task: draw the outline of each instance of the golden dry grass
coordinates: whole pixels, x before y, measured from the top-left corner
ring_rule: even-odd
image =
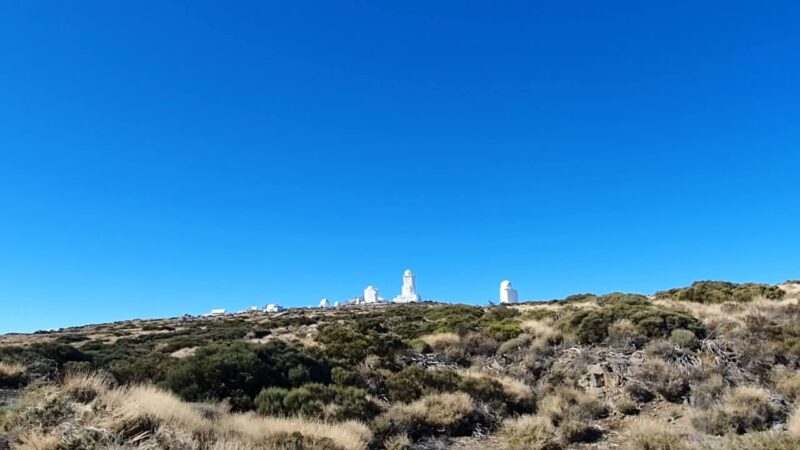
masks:
[[[59,437],[51,434],[45,433],[40,430],[36,430],[34,431],[26,432],[19,437],[18,443],[13,446],[14,450],[54,450],[58,449],[60,442]]]
[[[242,441],[254,444],[275,438],[285,434],[299,433],[306,437],[321,439],[325,438],[329,439],[337,446],[347,450],[364,450],[372,436],[371,431],[363,424],[353,421],[332,424],[309,419],[261,417],[251,413],[245,414],[232,414],[222,417],[217,424],[217,431],[232,441]]]
[[[556,429],[548,418],[538,415],[523,415],[518,417],[505,420],[502,425],[500,432],[505,441],[506,447],[510,450],[542,450],[558,448],[556,437]]]
[[[178,442],[187,449],[210,449],[219,450],[280,448],[280,438],[296,433],[313,440],[329,439],[336,447],[348,450],[364,450],[372,437],[370,430],[363,424],[356,422],[327,423],[322,421],[297,418],[281,418],[263,417],[252,414],[229,414],[225,408],[215,404],[199,405],[184,402],[172,393],[150,385],[136,385],[110,389],[103,376],[83,374],[66,378],[64,387],[69,386],[73,391],[94,390],[98,394],[91,405],[94,412],[78,419],[81,426],[104,429],[119,435],[142,433],[142,427],[155,430],[154,438],[163,438],[170,442]],[[40,448],[35,446],[37,435],[33,434],[22,443],[32,450]],[[202,408],[214,410],[214,414],[204,414]]]
[[[800,399],[800,373],[786,369],[783,370],[775,371],[773,378],[775,385],[775,389],[788,400],[792,402]]]
[[[498,382],[502,387],[504,392],[511,398],[518,402],[523,402],[535,399],[535,394],[532,388],[520,380],[504,375],[496,374],[492,374],[473,367],[468,369],[462,369],[458,371],[459,375],[463,377],[482,378],[489,378]]]
[[[800,438],[800,405],[794,411],[789,418],[787,424],[787,429],[790,434],[795,437]]]
[[[450,427],[464,419],[474,411],[475,406],[470,396],[464,393],[443,393],[429,395],[409,404],[396,404],[383,414],[382,420],[406,425],[421,423],[439,427]]]
[[[421,336],[419,339],[436,351],[438,351],[451,346],[457,345],[461,339],[457,334],[450,332],[444,333],[435,333]]]
[[[549,418],[554,424],[562,422],[566,419],[585,420],[593,420],[602,416],[607,412],[607,408],[605,404],[596,394],[580,390],[576,388],[560,388],[546,396],[538,403],[538,411],[539,415]]]
[[[693,447],[687,444],[677,432],[671,429],[663,423],[648,419],[638,419],[630,425],[626,449],[629,450],[689,450]]]
[[[542,348],[547,346],[559,344],[563,338],[561,331],[553,327],[549,321],[541,320],[527,320],[520,323],[520,328],[526,333],[533,337],[532,342],[532,347]]]
[[[12,362],[0,361],[0,378],[10,378],[17,377],[25,373],[27,369],[26,365],[16,362]]]
[[[99,397],[99,403],[110,413],[105,422],[106,427],[117,431],[126,429],[129,425],[148,420],[174,428],[185,430],[193,434],[210,431],[211,427],[210,421],[202,416],[197,410],[171,393],[149,385],[138,385],[111,390]]]

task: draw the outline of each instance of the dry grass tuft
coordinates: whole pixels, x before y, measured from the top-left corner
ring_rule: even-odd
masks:
[[[421,336],[419,339],[430,347],[433,351],[441,351],[449,347],[457,345],[460,343],[461,339],[457,334],[450,332],[438,333]]]
[[[789,418],[787,424],[787,430],[791,435],[795,437],[800,438],[800,405],[794,411]]]
[[[99,402],[110,414],[106,419],[105,426],[115,431],[132,433],[146,431],[142,428],[154,428],[160,425],[165,425],[171,428],[183,430],[194,435],[210,432],[211,428],[211,422],[203,417],[200,412],[171,393],[149,385],[140,385],[111,390],[106,392],[98,398]]]
[[[532,337],[531,346],[535,348],[542,348],[559,344],[562,342],[563,338],[561,331],[553,327],[550,323],[540,320],[529,320],[521,322],[520,327],[524,332]]]
[[[18,438],[18,442],[13,446],[14,450],[57,450],[60,445],[60,440],[58,436],[38,430],[36,431],[31,431],[23,434]]]
[[[384,446],[386,450],[406,450],[410,449],[411,445],[411,441],[406,434],[399,434],[390,437],[384,441]]]
[[[552,424],[549,418],[537,415],[525,415],[515,418],[504,420],[500,433],[505,439],[508,450],[558,450],[560,446],[556,438],[556,429]]]
[[[395,405],[385,412],[380,419],[388,423],[399,424],[406,428],[410,428],[415,424],[426,425],[436,427],[453,427],[462,422],[474,413],[475,406],[471,398],[466,393],[445,393],[428,395],[412,403]]]
[[[73,399],[78,402],[87,403],[93,400],[97,397],[107,392],[111,386],[111,379],[106,375],[97,373],[75,372],[71,372],[66,375],[63,386],[64,391]]]
[[[688,391],[688,381],[682,372],[673,365],[668,363],[659,357],[649,357],[637,370],[637,375],[639,379],[643,381],[647,388],[661,395],[666,399],[674,402],[680,400]]]
[[[224,436],[234,442],[243,438],[247,442],[254,444],[266,441],[274,441],[282,437],[296,433],[315,440],[330,440],[335,446],[347,450],[364,450],[372,437],[372,434],[367,427],[360,423],[352,421],[332,424],[319,421],[296,418],[285,418],[263,417],[249,413],[247,414],[233,414],[223,417],[218,424],[218,431]]]
[[[21,363],[0,361],[0,387],[15,387],[22,383],[27,371],[27,367]]]
[[[785,369],[786,370],[778,371],[773,375],[773,380],[775,384],[775,390],[791,402],[794,402],[800,399],[800,373],[799,373]]]
[[[0,377],[14,377],[19,376],[25,373],[27,369],[25,365],[17,362],[10,362],[0,361]]]
[[[775,408],[772,404],[768,392],[762,388],[747,386],[741,386],[726,392],[719,403],[705,411],[697,411],[691,421],[698,430],[711,434],[721,435],[730,432],[742,433],[766,429],[775,414]]]
[[[498,382],[502,387],[505,394],[519,403],[535,402],[535,393],[531,387],[518,379],[503,375],[488,373],[476,368],[458,370],[458,374],[463,377],[482,378],[489,378]]]
[[[574,388],[561,388],[543,398],[539,405],[539,414],[550,419],[553,425],[558,426],[566,420],[585,421],[595,420],[604,417],[608,414],[608,409],[604,402],[600,399],[595,394]]]
[[[631,424],[630,429],[630,436],[627,442],[627,450],[689,450],[693,448],[685,443],[679,434],[672,430],[662,423],[646,419],[640,419]]]

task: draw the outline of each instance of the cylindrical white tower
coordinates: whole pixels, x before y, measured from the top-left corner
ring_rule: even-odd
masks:
[[[500,283],[500,298],[499,296],[500,303],[505,304],[518,303],[518,295],[516,289],[513,288],[510,281],[505,280]]]

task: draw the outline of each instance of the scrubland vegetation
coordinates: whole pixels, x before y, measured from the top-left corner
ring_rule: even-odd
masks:
[[[689,287],[660,292],[651,297],[633,294],[577,295],[563,300],[487,308],[431,303],[323,310],[295,310],[273,315],[258,313],[212,318],[138,320],[22,335],[0,335],[0,449],[385,449],[389,450],[441,448],[528,449],[615,448],[632,450],[735,449],[800,449],[800,286],[698,282]]]

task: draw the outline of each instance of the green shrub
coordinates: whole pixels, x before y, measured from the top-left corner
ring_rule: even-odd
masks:
[[[312,383],[301,387],[290,389],[271,387],[262,390],[256,397],[254,401],[256,409],[259,414],[273,416],[294,416],[317,417],[325,415],[327,420],[356,420],[369,421],[379,413],[379,407],[367,395],[366,391],[356,388]]]
[[[699,341],[696,336],[693,332],[685,329],[673,329],[670,335],[669,341],[674,345],[680,348],[685,349],[694,350],[699,347]]]
[[[783,298],[785,292],[777,286],[750,283],[740,284],[716,281],[699,281],[686,288],[678,288],[656,293],[658,298],[672,298],[683,301],[703,303],[746,302],[750,301],[757,297],[764,297],[771,300],[777,300]]]
[[[269,416],[281,416],[286,414],[286,408],[284,405],[284,399],[287,395],[289,390],[285,388],[275,387],[270,387],[262,390],[256,397],[254,401],[256,410],[259,414]]]
[[[212,344],[198,348],[194,355],[179,360],[173,363],[165,377],[165,385],[188,401],[201,401],[211,399],[228,399],[235,410],[251,409],[253,405],[252,400],[266,386],[290,387],[301,381],[318,381],[327,382],[330,378],[330,369],[323,363],[280,341],[272,341],[265,345],[253,345],[242,342],[235,342],[228,344]]]
[[[615,323],[621,320],[628,320],[636,326],[641,334],[650,338],[669,336],[673,329],[687,329],[699,336],[705,336],[705,330],[701,322],[687,313],[653,305],[645,299],[637,297],[627,296],[623,297],[613,297],[605,302],[601,308],[595,309],[580,309],[569,311],[556,323],[565,332],[574,333],[580,343],[585,344],[602,343],[608,336],[610,327]]]
[[[389,398],[395,401],[404,401],[406,402],[418,399],[424,395],[440,392],[449,392],[457,389],[461,380],[459,375],[452,371],[448,370],[427,370],[416,365],[412,365],[405,368],[398,372],[392,373],[386,378],[386,390]]]
[[[318,338],[321,343],[325,345],[326,352],[332,360],[337,360],[347,364],[355,364],[361,361],[368,355],[387,357],[398,351],[409,348],[398,336],[388,331],[382,323],[370,320],[358,320],[354,323],[342,324],[328,324],[321,327]]]

